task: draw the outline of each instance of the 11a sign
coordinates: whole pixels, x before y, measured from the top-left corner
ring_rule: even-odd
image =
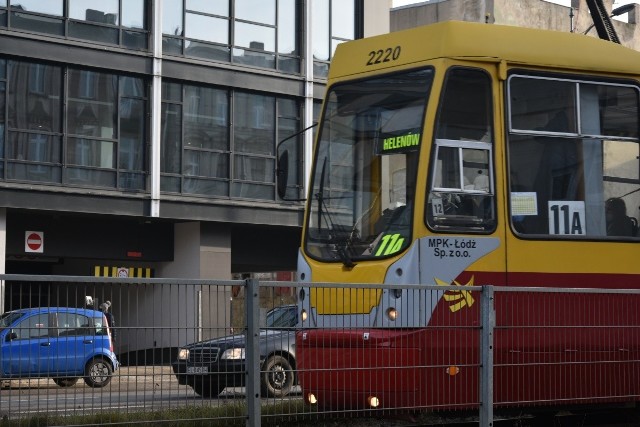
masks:
[[[549,234],[556,235],[586,235],[585,208],[584,201],[548,201]]]

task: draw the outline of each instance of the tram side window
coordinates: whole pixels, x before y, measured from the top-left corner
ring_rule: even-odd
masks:
[[[630,85],[600,83],[532,76],[515,75],[509,78],[509,178],[511,221],[513,232],[524,235],[551,235],[611,239],[638,238],[638,219],[640,211],[640,193],[638,119],[638,88]]]
[[[476,69],[452,68],[447,74],[436,125],[436,137],[430,175],[430,188],[426,211],[426,221],[431,229],[441,231],[468,231],[483,232],[492,231],[495,226],[494,190],[492,160],[492,123],[491,80],[485,72]]]

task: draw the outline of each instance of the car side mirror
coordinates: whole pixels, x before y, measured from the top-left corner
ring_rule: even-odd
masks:
[[[8,342],[17,339],[18,337],[17,333],[13,332],[9,332],[6,337],[6,341]]]

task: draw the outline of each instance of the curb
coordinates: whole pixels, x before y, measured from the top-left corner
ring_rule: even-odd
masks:
[[[110,385],[118,382],[123,383],[169,382],[176,381],[171,366],[144,366],[124,367],[120,366],[114,373]],[[51,378],[26,378],[22,379],[0,379],[0,389],[15,388],[25,388],[57,386],[52,382]]]

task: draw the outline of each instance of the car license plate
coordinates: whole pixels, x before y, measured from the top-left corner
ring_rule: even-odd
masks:
[[[187,367],[187,373],[190,374],[202,374],[207,373],[209,372],[208,367],[204,366],[206,367]]]

